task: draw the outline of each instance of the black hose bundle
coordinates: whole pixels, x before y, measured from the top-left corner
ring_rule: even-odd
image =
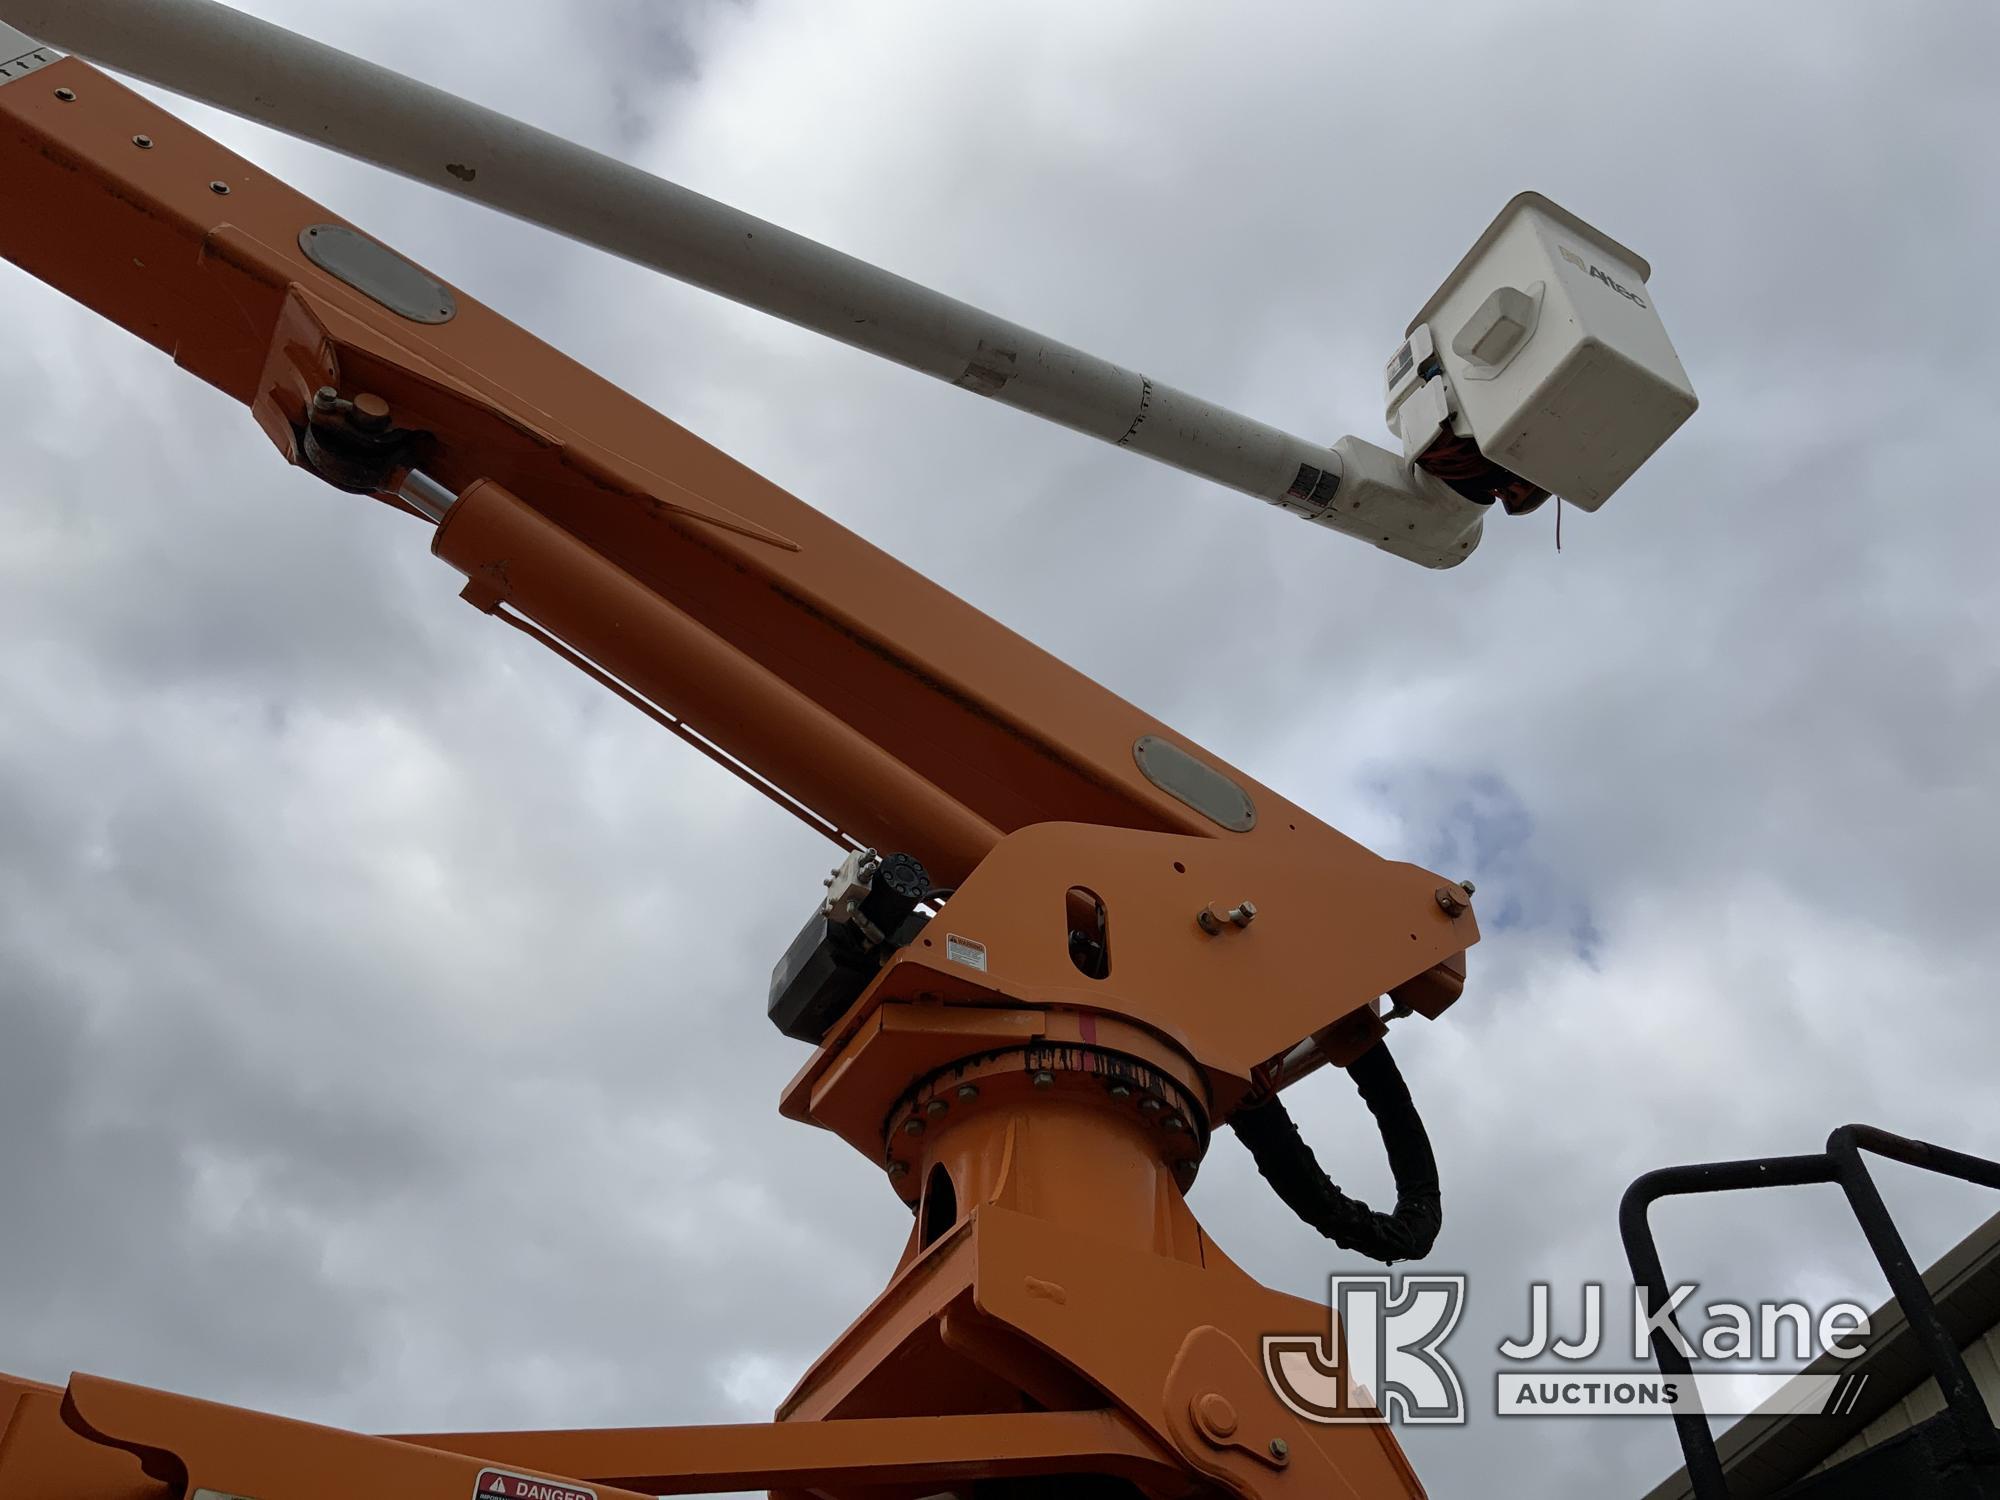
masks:
[[[1436,1163],[1424,1126],[1386,1044],[1378,1042],[1346,1069],[1377,1122],[1398,1194],[1394,1212],[1385,1215],[1344,1194],[1327,1176],[1278,1097],[1237,1111],[1230,1122],[1250,1151],[1261,1175],[1297,1216],[1339,1246],[1386,1264],[1423,1257],[1431,1248],[1442,1224],[1441,1195]]]

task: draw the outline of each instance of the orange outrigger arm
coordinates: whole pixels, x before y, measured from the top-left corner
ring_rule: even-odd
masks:
[[[1433,1017],[1458,996],[1475,927],[1465,887],[1380,858],[87,63],[33,46],[0,67],[0,252],[243,403],[287,460],[434,524],[431,549],[464,576],[468,601],[545,637],[828,834],[920,858],[950,903],[897,947],[785,1092],[784,1112],[836,1132],[871,1159],[919,1217],[897,1278],[789,1397],[776,1426],[513,1438],[366,1439],[78,1376],[65,1392],[15,1381],[0,1461],[3,1500],[214,1496],[554,1500],[766,1484],[794,1493],[897,1495],[1036,1474],[1111,1473],[1148,1494],[1421,1495],[1386,1427],[1312,1426],[1278,1400],[1259,1366],[1261,1336],[1327,1325],[1324,1308],[1266,1291],[1229,1263],[1183,1202],[1214,1129],[1245,1100],[1326,1061],[1345,1063],[1382,1035],[1379,996]],[[1081,899],[1108,946],[1086,965],[1068,943]]]

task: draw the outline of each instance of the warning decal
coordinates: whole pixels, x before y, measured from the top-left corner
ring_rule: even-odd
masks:
[[[587,1487],[564,1481],[556,1481],[491,1469],[481,1470],[476,1483],[474,1500],[597,1500],[595,1491]]]
[[[964,965],[982,971],[987,970],[987,951],[984,944],[949,932],[946,936],[946,957],[948,961]]]

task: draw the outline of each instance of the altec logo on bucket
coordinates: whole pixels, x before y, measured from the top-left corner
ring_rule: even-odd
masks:
[[[587,1487],[564,1481],[558,1481],[490,1469],[480,1471],[474,1490],[474,1500],[598,1500],[595,1491]]]

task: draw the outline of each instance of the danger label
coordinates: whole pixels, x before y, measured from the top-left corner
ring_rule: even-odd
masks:
[[[985,972],[988,967],[986,946],[982,943],[953,934],[947,933],[945,955],[948,961],[964,965]]]
[[[595,1492],[588,1487],[490,1469],[480,1471],[475,1488],[475,1500],[597,1500]]]

